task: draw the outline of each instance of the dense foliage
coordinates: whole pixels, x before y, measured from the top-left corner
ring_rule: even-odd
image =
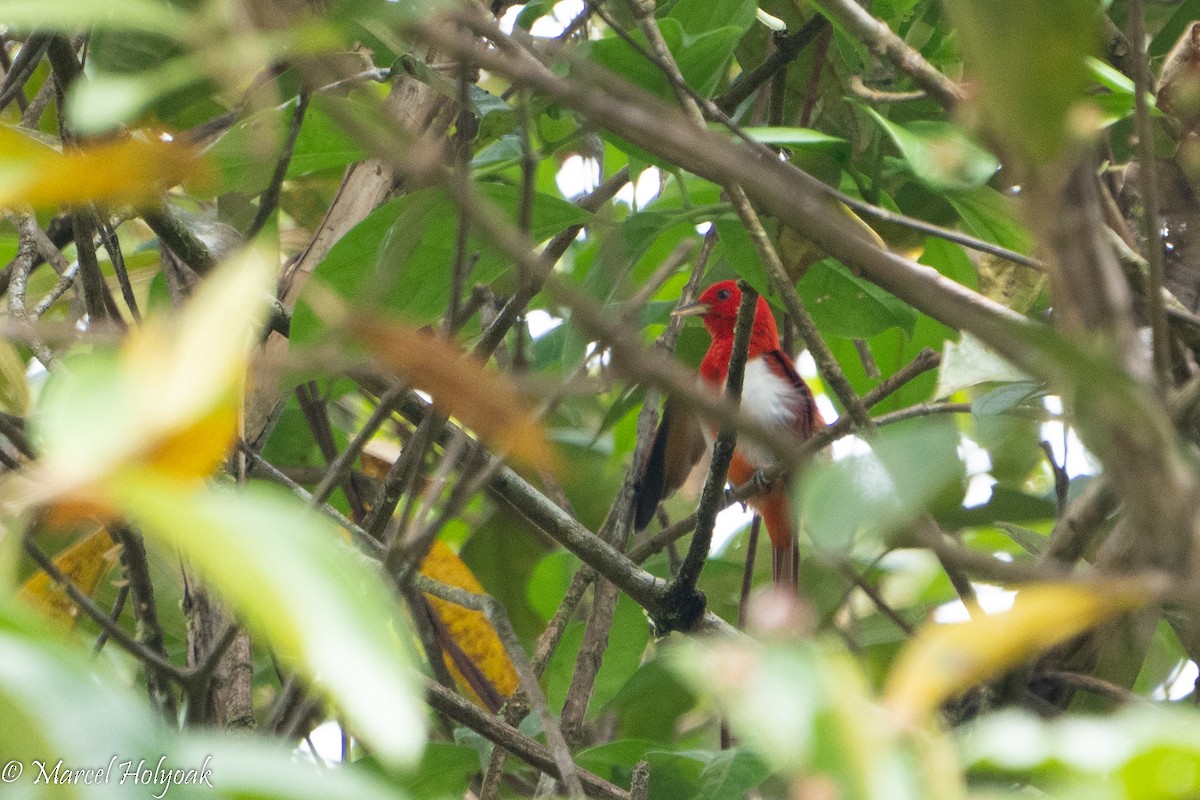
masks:
[[[916,0],[574,0],[484,4],[447,1],[0,0],[0,286],[7,309],[0,346],[0,581],[0,775],[6,797],[264,797],[947,798],[1019,796],[1162,798],[1200,793],[1200,716],[1196,715],[1200,557],[1200,276],[1193,239],[1200,222],[1200,2]],[[750,489],[699,502],[704,466],[643,532],[632,530],[633,499],[664,399],[774,453],[800,518],[798,598],[772,589],[767,546],[740,504]],[[830,426],[806,444],[765,431],[693,380],[708,335],[669,312],[710,282],[736,277],[769,299]],[[708,556],[699,577],[678,574],[690,543]]]

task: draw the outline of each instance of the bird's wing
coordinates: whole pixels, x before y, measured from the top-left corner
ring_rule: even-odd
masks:
[[[692,469],[704,454],[706,446],[698,417],[668,398],[664,405],[662,418],[656,431],[652,448],[635,488],[635,528],[640,531],[652,520],[659,503],[679,488],[686,480]]]
[[[815,431],[824,426],[824,422],[817,407],[811,389],[796,370],[793,361],[781,350],[775,349],[764,352],[763,356],[772,372],[788,381],[796,391],[801,401],[797,410],[798,414],[794,424],[797,433],[804,439],[811,437]]]

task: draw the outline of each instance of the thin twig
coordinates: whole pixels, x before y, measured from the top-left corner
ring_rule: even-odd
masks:
[[[375,409],[354,437],[329,465],[319,483],[314,489],[309,504],[312,508],[318,507],[326,502],[336,486],[345,480],[354,462],[366,444],[393,412],[395,403],[410,387],[404,383],[396,383],[381,396]]]
[[[315,441],[325,460],[332,467],[338,460],[338,452],[325,400],[320,394],[315,382],[297,385],[295,392],[299,405]],[[348,474],[342,478],[341,487],[350,507],[354,519],[362,519],[365,514],[363,501]]]
[[[869,103],[876,104],[885,104],[916,101],[928,97],[927,93],[923,90],[904,92],[893,92],[877,90],[867,86],[860,75],[852,75],[848,82],[851,92],[857,97]]]
[[[818,14],[813,16],[798,29],[783,36],[776,36],[776,48],[758,67],[740,76],[727,92],[714,100],[715,104],[726,114],[732,115],[743,101],[770,79],[796,59],[806,46],[813,41],[820,32],[828,27],[828,21]]]
[[[572,797],[583,797],[584,793],[577,766],[574,762],[560,727],[550,711],[547,702],[518,637],[513,629],[503,606],[490,596],[472,593],[463,589],[447,585],[420,574],[414,574],[411,579],[414,588],[438,598],[484,614],[498,635],[521,680],[521,685],[539,717],[557,769],[558,777],[563,780]]]
[[[665,635],[673,630],[688,630],[704,611],[705,598],[696,588],[703,567],[708,557],[719,504],[724,496],[729,466],[733,457],[737,433],[734,428],[724,428],[719,432],[713,445],[709,472],[701,494],[696,516],[696,527],[687,552],[677,574],[663,594],[659,609],[651,614],[657,635]],[[725,394],[735,406],[740,400],[749,346],[759,294],[743,282],[738,285],[742,292],[725,382]]]
[[[540,770],[556,777],[562,777],[552,753],[546,748],[499,719],[486,713],[475,705],[427,678],[424,682],[427,700],[436,711],[471,729]],[[629,800],[629,793],[585,770],[577,769],[578,777],[587,795],[605,800]]]
[[[51,34],[44,32],[33,32],[25,40],[0,86],[0,111],[7,107],[12,100],[23,93],[25,85],[34,74],[38,65],[49,46]]]
[[[844,29],[867,45],[872,52],[891,63],[901,71],[908,75],[945,109],[952,110],[963,100],[964,94],[962,88],[937,70],[924,57],[891,31],[887,25],[853,0],[816,0],[816,5]]]
[[[1171,386],[1170,344],[1162,292],[1164,284],[1163,233],[1160,218],[1160,209],[1156,159],[1154,153],[1154,131],[1146,100],[1151,81],[1146,46],[1144,23],[1144,0],[1130,0],[1128,11],[1128,39],[1133,48],[1135,111],[1138,159],[1141,167],[1141,184],[1144,213],[1145,236],[1149,268],[1146,298],[1152,333],[1155,370],[1160,386],[1164,389]]]
[[[293,113],[285,140],[270,181],[260,196],[258,209],[245,235],[247,241],[252,240],[261,232],[278,206],[282,185],[287,175],[288,170],[309,104],[309,91],[301,90],[298,95],[296,107]]]
[[[121,560],[126,580],[130,588],[134,617],[137,623],[138,639],[146,648],[159,654],[163,659],[167,658],[162,627],[159,619],[153,581],[143,537],[125,524],[110,524],[108,529],[113,539],[121,545]],[[160,674],[152,669],[146,672],[147,688],[151,699],[167,719],[174,719],[176,714],[176,700],[169,688],[163,684]]]
[[[16,256],[12,261],[8,294],[8,310],[15,323],[21,324],[28,316],[26,308],[26,295],[27,283],[32,267],[35,253],[37,249],[36,239],[32,229],[37,227],[36,220],[24,215],[19,222],[19,233],[18,250]],[[54,362],[54,353],[38,339],[32,339],[29,343],[34,354],[43,365],[50,369]]]
[[[216,266],[217,260],[207,246],[187,228],[185,224],[173,214],[167,205],[154,208],[148,208],[142,212],[142,218],[163,244],[198,275],[203,276],[209,272]]]
[[[83,291],[84,302],[91,325],[100,325],[109,320],[119,326],[123,325],[100,268],[95,247],[94,238],[96,230],[94,214],[88,210],[78,209],[72,213],[72,220],[77,256],[79,263],[79,278]]]
[[[163,654],[127,633],[112,617],[110,613],[99,607],[94,600],[61,571],[49,556],[27,536],[24,541],[25,550],[34,562],[67,593],[71,600],[93,619],[103,631],[129,653],[146,665],[148,672],[156,671],[181,683],[184,678],[184,672]]]
[[[128,273],[123,253],[115,230],[109,223],[101,220],[95,217],[97,231],[100,239],[108,255],[119,284],[124,302],[133,320],[137,323],[141,323],[141,316]],[[64,271],[59,274],[66,275]]]
[[[252,469],[260,470],[270,479],[280,483],[302,500],[314,507],[350,533],[358,544],[365,546],[373,556],[380,557],[383,552],[383,545],[376,539],[371,537],[358,525],[327,503],[314,506],[312,502],[312,494],[305,489],[272,464],[266,460],[253,448],[243,441],[238,441],[239,448],[250,460]]]
[[[118,592],[111,611],[108,616],[114,625],[118,624],[118,621],[123,611],[129,595],[129,588],[127,584],[123,583],[118,587]],[[102,628],[93,647],[92,656],[94,659],[100,653],[110,637],[109,632],[107,628]]]
[[[55,285],[38,304],[30,315],[34,319],[40,319],[48,310],[56,302],[72,287],[78,274],[79,262],[75,261],[68,268],[59,278]]]
[[[1085,674],[1060,670],[1048,670],[1035,672],[1032,677],[1032,681],[1043,680],[1052,681],[1072,689],[1077,689],[1090,692],[1121,705],[1134,704],[1145,704],[1149,701],[1126,688],[1094,676]]]

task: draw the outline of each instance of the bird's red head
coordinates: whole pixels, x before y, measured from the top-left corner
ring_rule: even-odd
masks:
[[[724,280],[709,286],[694,303],[680,307],[674,313],[678,316],[700,316],[705,326],[714,340],[732,339],[742,296],[736,280]],[[778,335],[775,321],[766,299],[759,295],[752,332],[752,341],[778,348]]]

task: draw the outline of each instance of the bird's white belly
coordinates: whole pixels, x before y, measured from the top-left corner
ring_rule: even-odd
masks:
[[[797,411],[795,404],[795,388],[790,382],[771,371],[764,358],[760,356],[747,361],[741,397],[741,408],[750,417],[764,426],[773,427],[789,427],[793,425]],[[766,450],[750,442],[744,437],[739,437],[738,448],[751,463],[761,468],[768,468],[774,464],[774,460]],[[710,426],[704,425],[703,431],[707,445],[711,448],[715,435]]]
[[[766,426],[791,426],[795,420],[796,414],[795,397],[796,389],[791,382],[771,371],[765,359],[760,356],[747,362],[743,384],[741,406],[749,416]]]

